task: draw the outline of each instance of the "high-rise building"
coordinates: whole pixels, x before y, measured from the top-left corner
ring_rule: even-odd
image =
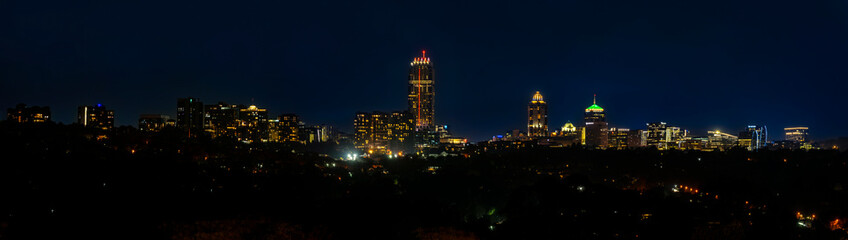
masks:
[[[396,111],[391,113],[389,120],[388,132],[389,138],[388,148],[391,153],[401,153],[413,151],[415,146],[414,141],[415,117],[410,112],[404,111]]]
[[[660,150],[665,150],[678,148],[678,143],[688,135],[686,130],[682,130],[679,127],[669,126],[664,122],[647,123],[647,129],[644,136],[646,146],[653,146]]]
[[[169,123],[173,123],[168,115],[154,114],[141,114],[138,120],[138,129],[143,132],[158,132],[162,129],[169,125]]]
[[[316,125],[312,126],[303,126],[298,129],[300,137],[303,143],[319,143],[326,142],[330,141],[333,133],[333,129],[332,126],[326,125]]]
[[[800,143],[805,143],[809,141],[808,136],[809,138],[809,131],[808,127],[787,127],[789,128],[784,128],[785,134],[785,140]]]
[[[196,98],[179,98],[177,101],[177,112],[176,123],[178,128],[188,132],[189,136],[196,136],[202,132],[204,125],[204,109],[203,103]]]
[[[388,129],[389,115],[383,112],[376,111],[371,113],[358,112],[354,121],[354,147],[369,154],[380,153],[385,153],[389,140]]]
[[[438,143],[435,135],[434,106],[434,69],[430,59],[425,56],[426,52],[422,50],[422,57],[414,59],[410,64],[408,79],[408,111],[415,116],[416,134],[418,145],[423,147],[428,146],[432,146]]]
[[[593,105],[592,105],[585,109],[585,113],[584,117],[585,123],[585,145],[587,146],[599,148],[606,148],[608,144],[608,126],[605,115],[604,109],[596,104],[596,99],[593,97]]]
[[[100,104],[93,106],[78,106],[77,123],[87,127],[91,127],[98,128],[104,130],[108,130],[114,127],[114,111],[107,109]]]
[[[644,132],[646,131],[642,130],[633,130],[628,132],[627,143],[628,147],[634,148],[643,147],[645,146]]]
[[[765,147],[767,142],[767,132],[765,126],[761,127],[757,127],[756,125],[748,125],[745,131],[740,132],[738,136],[738,142],[739,146],[748,149],[749,151],[753,151]]]
[[[15,108],[11,108],[7,109],[7,120],[20,123],[42,123],[51,121],[50,116],[50,108],[46,106],[42,107],[38,106],[26,106],[26,104],[18,104]]]
[[[734,135],[722,132],[718,130],[713,131],[708,131],[708,143],[707,148],[712,150],[719,151],[724,151],[732,149],[734,147],[738,146],[738,137]]]
[[[609,137],[608,135],[609,147],[611,149],[616,149],[620,150],[623,149],[627,149],[629,146],[630,129],[624,128],[610,128],[608,131]]]
[[[300,121],[298,116],[294,114],[283,114],[278,117],[278,126],[280,141],[289,142],[300,142],[299,134],[299,130]]]
[[[539,91],[536,91],[528,105],[528,135],[531,137],[548,137],[548,126],[547,105]]]
[[[256,142],[265,142],[269,141],[269,135],[268,116],[267,109],[259,108],[253,104],[248,107],[239,109],[237,133],[237,138],[239,141]]]
[[[220,101],[218,104],[212,105],[205,105],[204,114],[204,127],[206,131],[210,133],[213,138],[222,137],[226,137],[235,138],[238,125],[237,119],[238,119],[241,109],[246,107],[233,104],[228,104]]]

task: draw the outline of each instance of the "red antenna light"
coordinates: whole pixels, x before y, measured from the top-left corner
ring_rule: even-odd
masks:
[[[422,58],[424,58],[426,53],[426,51],[424,50],[422,50]]]

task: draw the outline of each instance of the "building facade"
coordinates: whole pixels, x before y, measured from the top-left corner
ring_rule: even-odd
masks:
[[[376,111],[371,113],[361,112],[357,112],[354,121],[354,147],[362,152],[371,154],[378,153],[385,153],[388,145],[389,140],[388,129],[389,115],[383,112]]]
[[[722,132],[718,130],[713,131],[708,131],[708,143],[706,148],[709,150],[718,151],[726,151],[738,146],[738,140],[739,140],[738,136]]]
[[[177,101],[177,112],[176,123],[178,128],[188,132],[189,136],[195,136],[199,134],[203,131],[204,123],[204,105],[199,99],[190,97],[188,98],[179,98]]]
[[[547,105],[539,91],[538,91],[533,95],[532,99],[528,105],[528,135],[531,137],[548,137],[548,120]]]
[[[204,128],[213,138],[224,137],[236,138],[236,132],[238,125],[237,119],[239,118],[240,109],[245,107],[228,103],[220,102],[218,104],[212,105],[204,105]]]
[[[79,106],[77,116],[77,123],[85,127],[90,127],[97,128],[103,130],[111,130],[114,126],[114,111],[107,109],[101,104],[98,104],[93,106]]]
[[[748,125],[745,131],[740,132],[738,136],[738,145],[751,151],[755,151],[762,148],[766,147],[767,141],[767,132],[765,126],[761,127],[754,125]]]
[[[7,109],[7,120],[14,122],[21,123],[41,123],[50,122],[51,120],[50,116],[51,116],[50,108],[45,106],[44,107],[36,106],[26,106],[26,104],[18,104],[15,108],[11,108]]]
[[[168,115],[156,114],[141,114],[138,120],[138,129],[143,132],[159,132],[164,128],[169,126],[173,127],[174,122]]]
[[[404,111],[396,111],[391,113],[389,120],[388,132],[389,138],[388,149],[390,153],[397,154],[401,154],[414,151],[415,149],[414,137],[415,121],[415,117],[410,112]]]
[[[687,130],[683,130],[679,127],[669,126],[664,122],[655,122],[653,123],[648,123],[645,133],[645,146],[653,146],[660,150],[664,150],[675,149],[679,147],[679,142],[688,136]]]
[[[237,138],[239,141],[250,142],[267,142],[270,140],[267,109],[259,108],[255,105],[251,105],[246,108],[239,109],[237,133]]]
[[[617,150],[627,149],[629,146],[630,129],[624,128],[611,128],[608,130],[609,138],[608,136],[609,146],[607,146],[611,149],[619,149]]]
[[[785,140],[800,143],[804,143],[808,142],[809,134],[809,128],[807,127],[786,127],[788,128],[784,128],[785,136]]]
[[[300,136],[299,132],[300,120],[298,115],[292,114],[283,114],[278,117],[278,121],[277,129],[279,132],[279,141],[286,142],[300,142]]]

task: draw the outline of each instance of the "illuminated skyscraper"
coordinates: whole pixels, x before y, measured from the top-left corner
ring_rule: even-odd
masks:
[[[595,100],[593,97],[593,105],[592,105],[585,109],[585,113],[584,117],[585,123],[585,145],[592,147],[602,148],[606,148],[608,144],[608,125],[606,121],[604,109],[597,105]]]
[[[808,135],[809,135],[808,131],[808,127],[787,127],[789,128],[784,128],[785,134],[785,140],[800,143],[806,143],[808,140]]]
[[[422,51],[422,57],[418,58],[414,58],[409,71],[408,80],[409,87],[408,92],[408,111],[415,116],[415,125],[416,137],[420,146],[426,146],[435,145],[437,141],[433,132],[435,131],[434,112],[434,70],[430,59],[425,57],[425,51]]]
[[[51,115],[49,107],[29,106],[24,105],[26,104],[18,104],[15,108],[11,108],[7,109],[7,118],[9,121],[21,123],[39,123],[50,122],[50,115]]]
[[[548,126],[547,105],[539,91],[538,91],[533,95],[532,99],[528,105],[528,135],[532,137],[544,137],[548,136]]]
[[[739,146],[747,149],[751,151],[759,149],[765,147],[767,142],[767,132],[765,126],[761,127],[757,127],[756,125],[748,125],[745,131],[739,133],[738,138],[738,142]]]
[[[665,150],[678,148],[678,143],[688,135],[686,130],[683,130],[679,127],[669,126],[664,122],[655,122],[653,123],[648,123],[644,138],[645,138],[645,146],[653,146],[660,150]]]
[[[77,123],[78,123],[86,127],[93,127],[98,128],[104,130],[108,130],[114,127],[114,110],[108,110],[100,104],[93,106],[78,106]]]
[[[389,114],[376,111],[372,113],[360,112],[356,113],[356,117],[354,120],[354,146],[358,149],[366,153],[384,153],[387,148],[389,140],[389,133],[388,129],[389,125]]]
[[[194,136],[200,133],[203,129],[204,115],[203,103],[196,98],[179,98],[177,101],[177,114],[176,123],[178,128],[188,132],[189,136]]]
[[[238,124],[237,120],[239,116],[240,110],[242,107],[238,105],[231,105],[220,101],[217,105],[205,105],[204,114],[204,126],[207,132],[209,132],[213,138],[222,137],[236,138],[236,131]]]
[[[237,139],[241,141],[254,142],[268,142],[270,137],[269,135],[268,116],[267,109],[259,108],[254,105],[248,107],[239,109],[237,133]]]
[[[283,114],[278,117],[278,127],[279,131],[280,141],[289,142],[296,142],[300,141],[299,134],[299,117],[294,114]]]

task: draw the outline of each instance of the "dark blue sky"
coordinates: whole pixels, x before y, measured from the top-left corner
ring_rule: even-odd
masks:
[[[550,125],[556,129],[567,121],[580,122],[584,108],[591,104],[592,93],[598,93],[598,103],[607,110],[610,126],[644,128],[646,122],[665,121],[703,135],[708,128],[739,132],[747,123],[768,125],[776,137],[784,126],[809,125],[814,138],[848,136],[846,94],[848,75],[848,1],[635,1],[631,0],[521,1],[393,1],[366,3],[355,1],[67,1],[9,0],[0,2],[0,107],[5,109],[19,103],[50,106],[56,121],[72,123],[77,105],[101,103],[115,110],[118,125],[135,125],[139,113],[175,113],[176,97],[195,96],[206,102],[254,103],[276,114],[293,112],[310,123],[328,123],[350,131],[355,111],[398,110],[406,109],[406,76],[410,60],[426,48],[436,68],[436,121],[451,126],[455,134],[481,140],[508,130],[526,127],[526,104],[538,89],[549,103]]]

